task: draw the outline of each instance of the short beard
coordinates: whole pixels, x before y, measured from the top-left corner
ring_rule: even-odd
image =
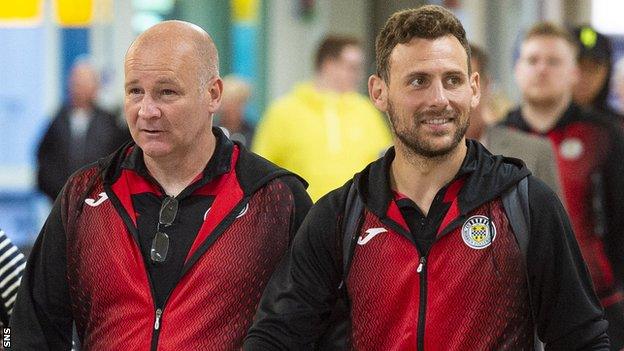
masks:
[[[446,147],[438,149],[431,148],[429,144],[424,140],[419,139],[413,131],[407,130],[398,130],[397,127],[400,123],[397,116],[392,103],[388,100],[388,109],[387,113],[391,126],[392,130],[401,143],[407,147],[407,151],[414,155],[426,158],[443,158],[452,152],[458,145],[465,135],[470,123],[468,118],[464,124],[459,124],[453,136],[452,142]],[[420,115],[416,114],[414,117],[415,123],[419,123]],[[460,116],[456,115],[454,117],[456,121],[460,122]]]

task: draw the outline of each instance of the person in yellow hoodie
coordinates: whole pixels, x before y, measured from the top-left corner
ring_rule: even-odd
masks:
[[[299,84],[288,94],[272,104],[259,124],[254,139],[252,150],[275,163],[300,175],[309,182],[308,192],[314,201],[333,189],[340,186],[367,164],[380,157],[391,143],[391,135],[388,128],[388,124],[367,98],[355,92],[363,74],[363,54],[361,46],[357,39],[345,36],[328,36],[321,43],[315,56],[315,75],[313,81]]]

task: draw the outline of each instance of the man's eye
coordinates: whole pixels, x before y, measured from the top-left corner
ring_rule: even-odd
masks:
[[[410,84],[413,86],[418,87],[423,85],[426,84],[426,80],[424,78],[420,77],[412,80]]]
[[[162,92],[162,94],[167,96],[171,95],[175,95],[177,94],[176,91],[175,91],[171,89],[163,89]]]
[[[459,85],[462,83],[462,79],[460,77],[456,76],[452,76],[448,78],[447,79],[448,84],[452,85],[453,86]]]
[[[141,94],[141,89],[137,88],[132,88],[128,89],[127,93],[130,95],[134,95]]]

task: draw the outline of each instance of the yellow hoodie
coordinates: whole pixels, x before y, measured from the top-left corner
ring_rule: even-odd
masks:
[[[386,121],[369,100],[356,93],[347,93],[341,94],[317,91],[311,83],[305,83],[297,86],[291,93],[272,104],[259,124],[254,139],[252,150],[280,166],[298,174],[309,182],[308,192],[314,201],[330,191],[342,185],[356,173],[363,169],[367,164],[379,158],[391,143],[391,136]]]

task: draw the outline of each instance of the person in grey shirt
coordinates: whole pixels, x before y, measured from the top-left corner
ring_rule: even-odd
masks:
[[[479,72],[481,79],[481,101],[478,107],[471,110],[471,122],[466,134],[467,138],[479,140],[490,152],[523,160],[531,172],[538,178],[546,183],[561,198],[561,190],[557,167],[553,149],[548,139],[516,130],[507,126],[497,125],[497,121],[502,117],[497,115],[491,105],[492,94],[490,88],[490,78],[488,68],[488,58],[484,50],[471,43],[471,63],[473,70]]]

